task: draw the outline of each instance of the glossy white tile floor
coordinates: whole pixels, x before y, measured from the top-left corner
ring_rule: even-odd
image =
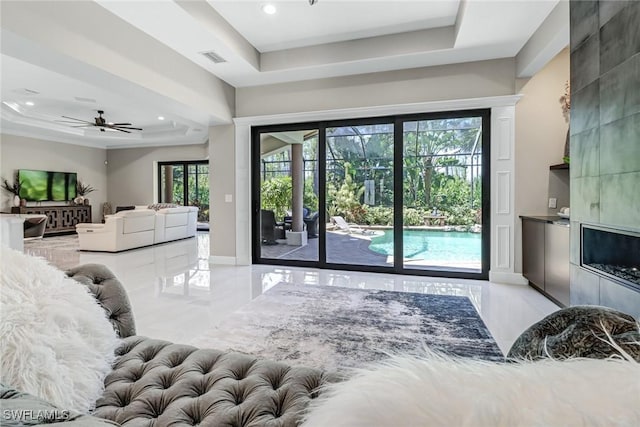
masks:
[[[133,308],[139,334],[186,344],[271,287],[281,282],[316,285],[468,296],[474,304],[502,351],[506,353],[517,336],[529,326],[557,309],[556,305],[531,288],[525,286],[496,284],[485,281],[437,278],[258,265],[248,266],[221,266],[209,264],[209,235],[203,232],[195,238],[116,254],[59,251],[55,249],[38,251],[38,255],[45,257],[58,266],[88,263],[101,263],[107,265],[123,283],[128,292]]]

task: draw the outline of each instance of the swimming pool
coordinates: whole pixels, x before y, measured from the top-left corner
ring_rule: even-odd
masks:
[[[403,230],[403,255],[405,259],[436,261],[481,261],[481,234],[468,232],[421,230]],[[394,251],[393,244],[394,234],[393,230],[386,230],[382,236],[372,237],[369,249],[377,253],[385,255],[393,255]]]

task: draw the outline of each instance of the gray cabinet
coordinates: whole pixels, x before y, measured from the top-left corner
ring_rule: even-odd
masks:
[[[522,223],[523,259],[523,276],[528,279],[530,283],[543,291],[545,290],[545,223],[532,220],[523,219]]]
[[[21,207],[11,207],[11,213],[18,214],[37,214],[46,215],[48,218],[44,235],[65,232],[74,232],[76,224],[81,223],[91,223],[91,206],[87,205],[66,205],[64,206],[43,206]]]
[[[545,229],[545,292],[567,307],[570,303],[569,293],[570,281],[570,262],[569,260],[570,250],[569,246],[570,242],[569,226],[552,224],[546,223]]]
[[[570,270],[570,237],[568,221],[557,221],[557,217],[522,217],[522,232],[523,274],[530,284],[552,299],[564,306],[568,306],[570,302],[569,292],[570,286],[569,274]]]

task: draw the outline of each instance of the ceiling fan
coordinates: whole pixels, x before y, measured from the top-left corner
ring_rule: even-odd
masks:
[[[141,131],[144,129],[133,127],[131,123],[115,123],[107,122],[103,116],[104,112],[103,110],[97,110],[99,116],[94,118],[94,122],[84,120],[66,116],[61,116],[64,118],[70,120],[56,120],[56,122],[74,124],[70,127],[98,127],[103,133],[107,130],[111,130],[129,133],[133,130]]]

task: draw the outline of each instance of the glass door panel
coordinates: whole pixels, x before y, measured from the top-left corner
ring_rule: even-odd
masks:
[[[159,195],[158,199],[160,203],[171,203],[186,206],[196,206],[199,208],[198,215],[198,230],[208,230],[210,218],[209,205],[209,166],[207,161],[163,162],[158,165],[159,169]]]
[[[196,206],[199,208],[198,215],[198,222],[209,222],[209,164],[188,164],[187,205]]]
[[[388,267],[393,267],[394,263],[393,219],[394,215],[394,126],[391,122],[383,124],[330,127],[326,129],[326,208],[328,224],[326,234],[326,263]]]
[[[260,155],[260,187],[259,191],[260,205],[259,220],[260,240],[260,258],[269,259],[303,261],[319,261],[318,230],[319,226],[318,199],[318,131],[314,129],[303,130],[259,133]]]
[[[184,201],[184,164],[159,164],[160,172],[160,192],[159,203],[173,203],[183,205]]]
[[[442,270],[481,273],[482,266],[482,117],[470,117],[407,121],[403,122],[403,230],[402,243],[404,269]]]

